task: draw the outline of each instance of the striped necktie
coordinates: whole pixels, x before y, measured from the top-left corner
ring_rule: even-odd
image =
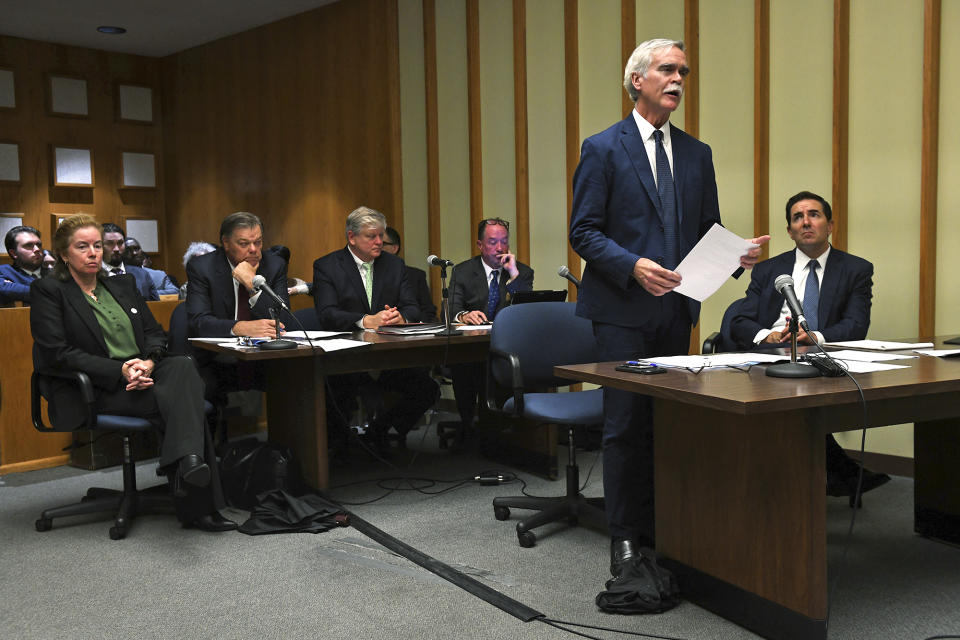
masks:
[[[656,143],[656,157],[657,187],[662,209],[664,228],[664,267],[673,270],[678,264],[678,259],[676,238],[677,232],[676,196],[673,178],[663,142],[663,132],[659,129],[654,132]]]

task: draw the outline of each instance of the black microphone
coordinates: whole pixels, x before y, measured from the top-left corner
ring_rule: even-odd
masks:
[[[789,309],[793,316],[798,322],[799,326],[805,331],[810,331],[807,321],[802,311],[802,307],[794,291],[794,281],[792,277],[786,273],[777,277],[774,284],[776,291],[785,297]]]
[[[274,292],[266,282],[264,276],[258,274],[254,276],[252,284],[254,292],[258,292],[260,291],[264,292],[276,302],[285,310],[290,311],[283,299]]]
[[[438,256],[431,254],[426,259],[428,266],[435,266],[450,267],[454,266],[454,262],[440,258]]]
[[[557,271],[558,275],[566,279],[575,285],[579,289],[581,285],[581,281],[575,276],[571,273],[566,265],[561,265]]]

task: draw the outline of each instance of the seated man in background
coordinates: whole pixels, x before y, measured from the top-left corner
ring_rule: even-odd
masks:
[[[753,270],[745,301],[731,323],[731,333],[738,349],[746,350],[760,344],[788,344],[791,338],[786,319],[790,314],[783,296],[774,288],[774,280],[784,273],[792,276],[811,332],[801,330],[797,337],[798,344],[807,344],[865,339],[870,321],[873,265],[868,261],[831,247],[829,237],[833,228],[831,206],[822,196],[803,190],[788,200],[786,206],[787,232],[796,245],[794,249],[759,263]],[[832,435],[828,433],[826,442],[827,494],[833,496],[848,496],[855,494],[858,478],[859,466],[846,455]],[[861,492],[869,491],[889,481],[889,476],[864,469]]]
[[[323,330],[350,331],[361,329],[376,330],[379,326],[419,321],[421,317],[401,259],[382,250],[386,219],[383,214],[362,205],[349,214],[346,221],[346,246],[314,261],[313,295],[316,313]],[[381,453],[386,451],[388,429],[392,427],[400,436],[401,446],[405,441],[405,437],[425,411],[435,403],[439,395],[438,386],[422,367],[381,371],[376,381],[377,387],[402,394],[403,401],[372,418],[367,437]],[[329,377],[337,405],[341,408],[341,422],[345,419],[348,407],[358,388],[374,381],[367,372]]]
[[[226,216],[221,225],[220,236],[222,246],[213,252],[193,257],[187,263],[187,293],[186,304],[190,337],[226,337],[235,336],[256,337],[275,336],[276,327],[270,313],[277,303],[265,293],[254,290],[253,280],[256,275],[262,275],[271,289],[289,303],[286,293],[286,261],[263,249],[263,228],[260,219],[252,213],[238,212]],[[206,399],[223,404],[227,391],[265,388],[261,371],[232,359],[216,356],[211,352],[195,349],[194,356],[206,385]]]
[[[185,269],[188,263],[194,258],[205,254],[214,252],[217,248],[210,243],[199,241],[191,242],[184,254],[182,263]],[[186,299],[187,291],[187,281],[179,286],[179,298],[182,300]]]
[[[437,318],[437,310],[432,298],[428,285],[425,271],[405,263],[406,277],[415,294],[416,301],[421,313],[421,322],[435,322]],[[402,248],[400,236],[396,229],[388,226],[385,230],[385,236],[382,250],[402,258]]]
[[[474,325],[492,322],[499,311],[509,304],[514,293],[533,290],[534,271],[528,266],[518,262],[509,247],[509,222],[498,218],[480,221],[477,232],[477,244],[480,254],[457,265],[454,269],[451,279],[453,290],[451,295],[450,312],[454,321]],[[451,366],[453,387],[461,422],[454,447],[459,449],[470,435],[479,392],[483,389],[485,370],[483,363],[465,363]]]
[[[5,247],[13,262],[9,265],[0,265],[0,306],[11,306],[14,301],[21,301],[25,307],[30,305],[30,284],[42,276],[42,268],[44,255],[39,231],[33,227],[20,225],[10,229],[5,236]]]
[[[125,247],[123,257],[124,263],[139,267],[143,269],[150,276],[159,295],[178,294],[179,288],[175,282],[166,272],[152,268],[149,256],[142,251],[142,247],[137,239],[128,236],[125,240]]]
[[[107,222],[102,225],[103,231],[103,269],[111,276],[129,274],[133,276],[138,289],[146,301],[159,301],[159,296],[153,280],[147,272],[138,266],[125,264],[124,260],[125,242],[125,233],[119,226],[113,223]]]

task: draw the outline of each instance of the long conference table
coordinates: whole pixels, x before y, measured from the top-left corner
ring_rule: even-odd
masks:
[[[557,376],[650,395],[654,401],[656,540],[664,564],[676,572],[685,597],[765,637],[789,639],[825,639],[829,592],[827,586],[825,434],[862,428],[873,427],[914,422],[915,474],[915,531],[920,534],[960,544],[960,358],[922,357],[894,362],[910,368],[856,375],[866,401],[865,414],[856,385],[848,378],[783,379],[767,377],[761,365],[746,372],[707,369],[696,375],[684,370],[669,370],[667,374],[647,376],[615,371],[616,362],[555,367]]]
[[[350,338],[364,342],[367,346],[326,352],[322,350],[323,340],[314,340],[315,349],[304,343],[291,350],[266,351],[253,347],[237,349],[222,344],[194,341],[192,346],[235,357],[240,360],[261,363],[266,367],[268,440],[290,448],[297,459],[303,480],[311,487],[325,490],[329,485],[326,413],[326,377],[330,375],[397,368],[485,361],[489,345],[489,328],[461,332],[454,337],[381,335],[373,332],[355,332]]]

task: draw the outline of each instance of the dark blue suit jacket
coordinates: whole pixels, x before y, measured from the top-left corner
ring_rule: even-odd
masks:
[[[355,261],[348,248],[344,247],[314,261],[313,295],[316,313],[322,328],[333,331],[352,331],[357,329],[356,323],[365,315],[371,315],[383,310],[385,305],[396,307],[407,322],[416,322],[422,319],[414,291],[407,278],[407,274],[403,260],[392,254],[382,253],[373,263],[372,305],[368,304],[364,285]]]
[[[821,285],[818,314],[818,330],[828,342],[865,339],[870,321],[873,266],[870,262],[832,247],[828,257]],[[795,250],[791,250],[757,264],[753,269],[746,297],[739,312],[731,321],[731,333],[738,349],[749,349],[758,331],[771,328],[779,317],[784,297],[774,289],[774,280],[781,274],[792,274],[795,258]]]
[[[26,303],[30,303],[30,286],[34,279],[29,275],[17,269],[11,264],[0,265],[0,306],[6,306],[16,301],[20,301]]]
[[[573,179],[573,205],[569,237],[572,247],[587,263],[578,295],[577,314],[596,321],[622,326],[652,330],[661,323],[662,299],[647,293],[632,276],[634,265],[641,256],[663,264],[664,240],[660,203],[653,172],[632,112],[624,120],[583,141],[580,161]],[[713,224],[720,222],[716,183],[710,147],[671,125],[671,138],[677,199],[679,258],[685,256]],[[699,303],[690,299],[690,316],[695,323],[699,315]]]
[[[145,300],[152,301],[159,301],[159,296],[156,287],[151,276],[142,268],[125,264],[124,267],[126,274],[133,276],[138,290]]]
[[[234,293],[232,271],[224,251],[221,246],[215,252],[195,257],[187,265],[187,293],[186,304],[188,320],[188,332],[191,337],[229,337],[236,322],[235,317],[236,298]],[[256,273],[264,276],[269,286],[289,305],[286,283],[287,273],[287,262],[268,251],[264,251]],[[255,319],[270,319],[269,309],[276,305],[264,292],[251,309],[251,317]]]

